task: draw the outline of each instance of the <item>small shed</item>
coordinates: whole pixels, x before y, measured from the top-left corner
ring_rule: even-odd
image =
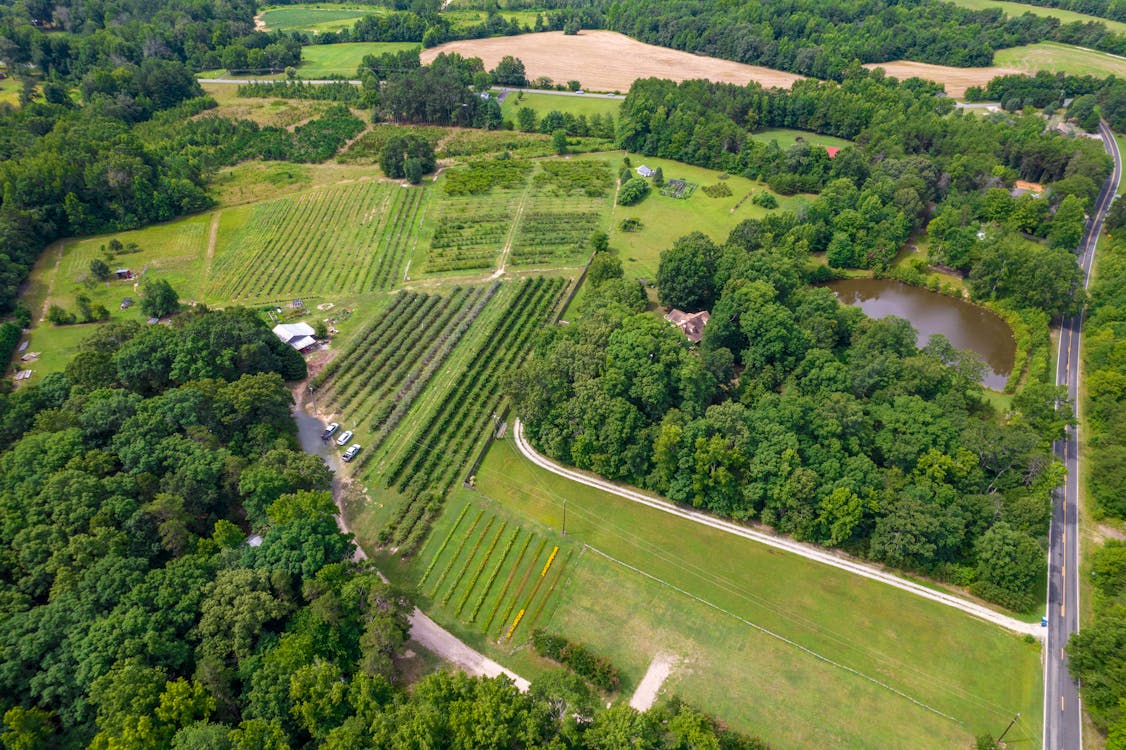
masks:
[[[317,344],[313,327],[306,323],[299,322],[290,324],[278,324],[271,331],[284,343],[299,351],[304,351]]]
[[[654,170],[645,165],[641,165],[637,167],[636,172],[640,176],[646,178],[650,177],[654,174]]]
[[[115,270],[115,275],[116,279],[121,280],[128,280],[133,278],[132,270],[125,268]]]

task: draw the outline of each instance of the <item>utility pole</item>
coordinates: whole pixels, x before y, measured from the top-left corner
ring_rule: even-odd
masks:
[[[561,531],[562,535],[566,536],[566,508],[567,500],[566,498],[563,499],[562,516],[562,529]]]
[[[997,739],[995,743],[999,748],[1004,737],[1012,727],[1019,718],[1022,715],[1018,712],[1013,718],[1010,723]]]

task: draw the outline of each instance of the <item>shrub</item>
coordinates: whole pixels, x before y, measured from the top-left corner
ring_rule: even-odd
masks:
[[[617,204],[625,206],[634,205],[638,203],[646,197],[650,190],[649,183],[643,178],[633,177],[624,184],[619,192]]]
[[[563,637],[550,634],[541,629],[535,629],[532,635],[533,646],[539,654],[563,664],[598,687],[609,692],[617,690],[620,685],[620,673],[607,659],[594,653],[582,644],[569,641]]]
[[[752,197],[752,203],[761,207],[768,209],[775,209],[779,206],[777,199],[772,193],[765,191],[760,191]]]

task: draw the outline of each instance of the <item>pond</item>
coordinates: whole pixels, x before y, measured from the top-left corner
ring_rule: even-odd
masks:
[[[827,283],[842,303],[860,307],[868,317],[877,318],[894,315],[908,320],[916,330],[918,345],[923,347],[933,334],[943,334],[955,348],[973,351],[981,357],[986,367],[982,384],[989,388],[1000,391],[1004,388],[1014,362],[1015,342],[1010,328],[1004,320],[984,308],[921,288],[886,279],[844,279]]]

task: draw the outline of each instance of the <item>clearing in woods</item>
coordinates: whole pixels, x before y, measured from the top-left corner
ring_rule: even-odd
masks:
[[[423,51],[422,62],[426,65],[440,53],[456,52],[464,56],[481,58],[488,69],[493,69],[504,55],[512,55],[524,61],[527,78],[548,77],[558,84],[577,79],[585,89],[597,91],[627,91],[635,79],[657,77],[679,81],[702,78],[725,83],[744,84],[755,81],[766,87],[776,86],[788,88],[803,76],[768,68],[743,64],[642,43],[617,32],[605,31],[584,31],[577,35],[566,36],[561,30],[515,36],[451,42]]]

